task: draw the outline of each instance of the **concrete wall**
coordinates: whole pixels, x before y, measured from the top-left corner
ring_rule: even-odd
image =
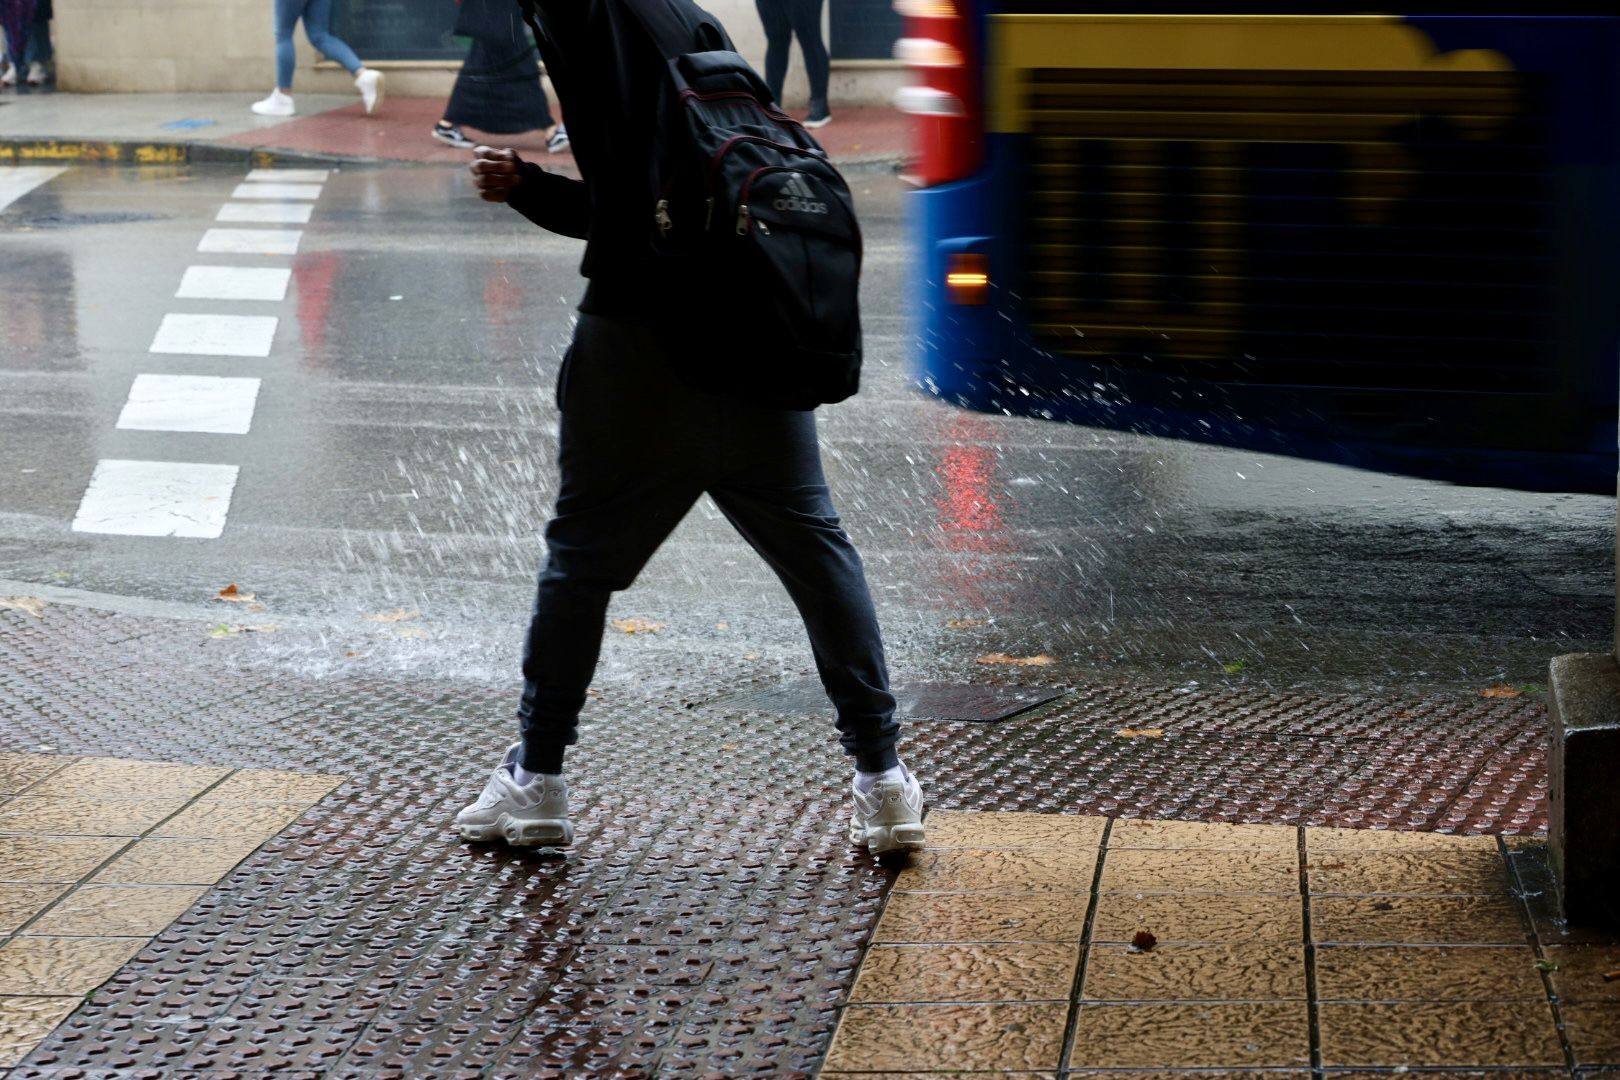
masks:
[[[271,0],[56,0],[54,28],[59,88],[77,92],[239,92],[262,95],[274,82]],[[875,104],[887,102],[900,79],[899,72],[857,64],[835,66],[832,91],[834,104]],[[448,96],[455,72],[445,64],[384,62],[391,96]],[[755,65],[763,65],[764,37],[752,0],[708,0],[705,6],[721,19],[741,50]],[[353,89],[345,71],[320,59],[300,33],[296,38],[299,58],[294,90],[345,94]],[[802,63],[795,48],[785,95],[789,105],[802,105],[806,92]]]

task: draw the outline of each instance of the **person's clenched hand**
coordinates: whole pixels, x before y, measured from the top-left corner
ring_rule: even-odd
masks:
[[[481,145],[474,148],[474,158],[469,167],[481,199],[492,202],[507,202],[523,178],[523,161],[514,150],[507,148],[498,149]]]

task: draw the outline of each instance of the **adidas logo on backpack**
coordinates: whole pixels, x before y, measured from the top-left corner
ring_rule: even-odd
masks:
[[[799,173],[792,173],[782,188],[782,193],[773,202],[774,209],[824,215],[828,213],[829,209],[826,203],[817,199],[814,193]]]

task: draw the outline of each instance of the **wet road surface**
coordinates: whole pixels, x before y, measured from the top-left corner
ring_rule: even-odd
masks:
[[[581,284],[575,273],[581,247],[476,199],[459,169],[337,171],[311,192],[241,193],[242,170],[79,168],[15,194],[0,216],[0,595],[21,591],[277,629],[256,642],[255,661],[310,674],[332,671],[505,681],[512,669],[555,482],[554,379]],[[992,653],[1056,658],[1032,680],[1055,685],[1118,676],[1164,682],[1390,690],[1542,681],[1549,656],[1608,644],[1613,608],[1613,500],[1461,488],[1284,459],[956,410],[917,393],[908,376],[902,191],[890,175],[855,176],[868,240],[865,286],[868,368],[862,395],[821,412],[829,477],[847,525],[865,555],[899,681],[970,682],[996,673],[975,658]],[[704,501],[609,614],[665,624],[654,637],[610,635],[605,671],[627,679],[690,658],[765,674],[805,672],[808,652],[784,592]],[[74,530],[99,462],[125,460],[235,467],[218,538],[145,537]],[[138,376],[200,377],[227,396],[191,410],[250,421],[244,434],[130,427],[131,389],[177,387]],[[198,266],[289,269],[284,299],[177,298],[176,291],[221,292],[218,275],[187,276]],[[232,252],[214,229],[301,229],[292,255]],[[282,225],[217,220],[224,205],[293,206]],[[235,356],[189,354],[186,334],[224,327]],[[255,594],[262,610],[210,600],[228,583]],[[275,274],[237,277],[238,290],[275,289]],[[172,315],[247,317],[245,322],[174,321]],[[418,612],[394,623],[366,617]]]

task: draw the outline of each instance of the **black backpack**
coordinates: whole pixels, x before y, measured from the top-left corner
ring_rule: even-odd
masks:
[[[806,409],[843,400],[857,391],[862,351],[858,301],[862,240],[848,184],[804,126],[779,109],[761,78],[733,48],[718,23],[689,0],[622,0],[668,61],[661,88],[661,111],[646,209],[650,240],[656,252],[674,263],[682,307],[698,333],[671,335],[672,357],[682,380],[699,389],[773,407]]]

